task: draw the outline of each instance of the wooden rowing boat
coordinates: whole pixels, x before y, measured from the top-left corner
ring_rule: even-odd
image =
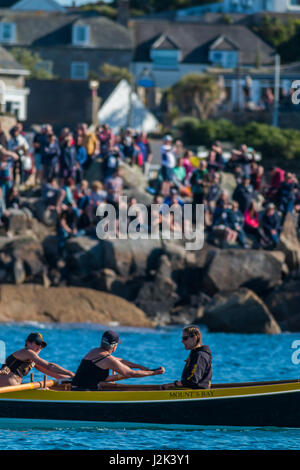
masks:
[[[71,391],[68,384],[55,384],[48,388],[22,389],[15,386],[13,390],[0,391],[0,422],[4,420],[43,423],[91,424],[120,427],[145,426],[181,427],[185,428],[203,426],[222,426],[263,427],[267,426],[286,427],[300,427],[300,382],[296,380],[283,381],[216,384],[207,390],[197,390],[178,388],[163,390],[161,385],[138,385],[108,384],[103,386],[101,391]]]

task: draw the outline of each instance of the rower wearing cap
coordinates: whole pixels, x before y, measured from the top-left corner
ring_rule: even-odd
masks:
[[[116,350],[119,342],[121,343],[118,333],[108,330],[103,333],[100,346],[89,351],[82,360],[72,382],[72,390],[99,390],[99,382],[111,382],[125,378],[137,378],[162,374],[165,372],[163,367],[153,370],[138,364],[119,358],[111,356]],[[118,373],[109,376],[109,369]]]
[[[58,379],[68,379],[74,376],[74,373],[63,368],[56,364],[47,361],[39,357],[40,351],[48,345],[44,340],[43,336],[39,332],[30,333],[25,342],[25,348],[19,350],[8,356],[0,371],[0,387],[21,384],[22,378],[30,372],[33,367],[34,367],[42,373]]]

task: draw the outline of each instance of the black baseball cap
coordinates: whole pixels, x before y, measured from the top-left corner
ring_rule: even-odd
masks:
[[[108,330],[103,333],[101,342],[104,342],[110,345],[116,344],[117,343],[121,343],[118,333],[115,332],[111,330]]]
[[[35,332],[30,334],[29,335],[26,340],[26,342],[33,342],[37,344],[37,345],[41,345],[42,347],[43,348],[47,346],[47,343],[45,342],[43,337],[42,334],[38,333],[39,332]]]

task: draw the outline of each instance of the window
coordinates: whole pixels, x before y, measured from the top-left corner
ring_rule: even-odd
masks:
[[[221,64],[223,56],[222,52],[213,52],[212,59],[215,62],[220,62]]]
[[[15,24],[13,23],[0,23],[0,41],[3,43],[13,43],[15,40]]]
[[[88,78],[88,70],[89,68],[88,63],[84,62],[72,62],[71,67],[71,79],[73,79],[84,80]]]
[[[73,45],[88,45],[89,43],[90,31],[90,27],[85,25],[75,25],[74,27],[73,25],[72,36],[72,41]]]
[[[156,69],[177,69],[178,67],[178,63],[180,59],[180,51],[176,50],[175,51],[167,50],[152,50],[151,53],[151,58],[153,62],[153,67]]]
[[[238,54],[237,51],[210,51],[209,56],[209,60],[215,65],[220,66],[226,68],[233,68],[237,67],[238,58]]]
[[[8,101],[5,104],[5,111],[7,112],[15,115],[18,120],[20,114],[21,106],[20,102],[16,102]]]
[[[223,65],[224,67],[233,68],[237,67],[237,52],[226,52],[225,54],[224,61]]]

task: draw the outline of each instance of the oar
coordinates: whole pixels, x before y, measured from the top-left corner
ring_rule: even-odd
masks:
[[[128,377],[121,376],[120,374],[116,374],[114,370],[112,376],[118,375],[117,376],[119,377],[115,377],[114,380],[109,381],[105,382],[100,382],[103,383],[111,383],[119,381],[128,379]],[[154,369],[150,369],[151,371],[155,371],[161,368],[156,368]]]
[[[56,383],[54,380],[46,380],[48,381],[32,382],[24,384],[1,387],[0,388],[0,394],[2,393],[6,393],[15,392],[34,389],[42,388],[51,387]]]

